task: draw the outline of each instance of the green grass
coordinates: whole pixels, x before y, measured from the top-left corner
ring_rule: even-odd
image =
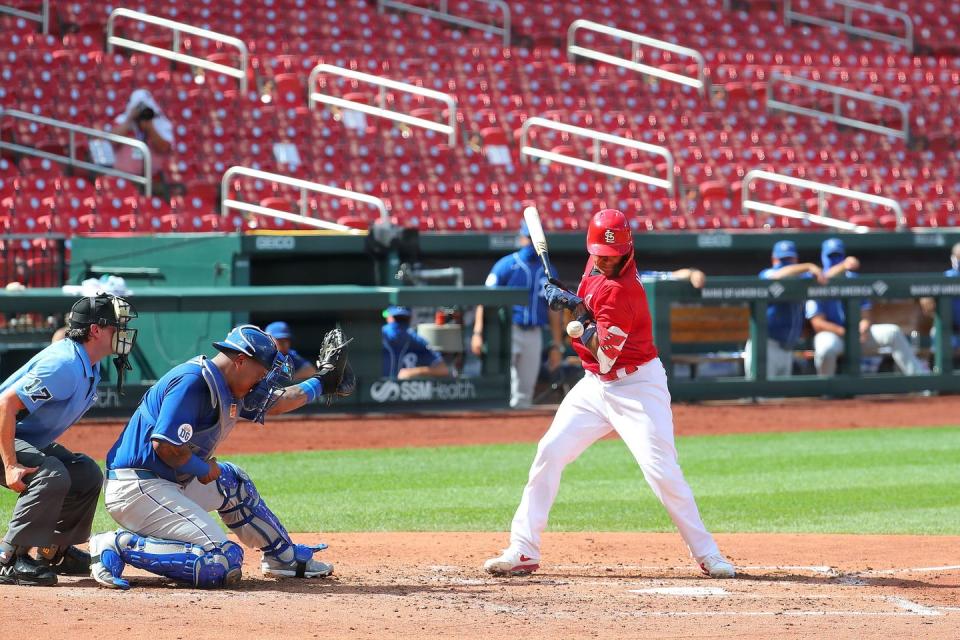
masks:
[[[682,466],[696,496],[707,526],[715,532],[818,532],[960,534],[960,428],[914,428],[691,437],[677,440]],[[230,457],[248,471],[264,497],[292,531],[506,530],[517,504],[535,448],[534,444],[463,447],[309,452]],[[598,441],[567,469],[551,517],[551,531],[669,531],[674,529],[622,441]],[[8,519],[15,496],[8,491],[0,492],[0,518]],[[94,530],[113,527],[101,506]]]

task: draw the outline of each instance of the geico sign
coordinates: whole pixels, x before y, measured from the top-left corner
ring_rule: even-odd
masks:
[[[371,398],[377,403],[392,402],[406,402],[440,400],[455,400],[474,399],[476,395],[476,389],[472,382],[464,380],[449,381],[429,380],[410,380],[406,381],[382,380],[372,384],[370,388]]]

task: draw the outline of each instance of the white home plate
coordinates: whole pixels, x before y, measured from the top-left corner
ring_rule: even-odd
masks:
[[[628,591],[632,593],[651,595],[686,596],[688,597],[705,596],[725,596],[730,594],[725,589],[718,587],[660,587],[656,588],[634,589]]]

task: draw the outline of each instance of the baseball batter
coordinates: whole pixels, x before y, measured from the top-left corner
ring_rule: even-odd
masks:
[[[544,290],[551,309],[571,309],[579,316],[588,311],[594,320],[573,344],[587,372],[564,399],[548,431],[540,441],[517,512],[513,519],[509,547],[499,556],[486,561],[484,569],[493,575],[525,575],[539,568],[541,534],[547,523],[548,515],[557,493],[563,469],[591,444],[614,429],[618,432],[638,462],[646,479],[676,525],[691,554],[705,574],[715,578],[733,578],[735,567],[721,554],[712,535],[705,528],[692,493],[677,462],[667,378],[652,340],[651,316],[635,261],[631,229],[622,212],[608,209],[593,215],[587,234],[587,247],[590,258],[576,295],[549,283]]]
[[[109,588],[129,589],[129,583],[121,576],[126,564],[198,587],[218,587],[233,585],[240,579],[244,550],[229,539],[209,513],[214,510],[245,545],[262,550],[264,575],[282,577],[322,577],[331,574],[334,566],[313,559],[314,552],[323,548],[295,544],[243,469],[229,462],[219,462],[212,455],[240,419],[263,423],[265,415],[291,411],[323,395],[350,395],[355,384],[339,329],[328,333],[315,376],[286,389],[292,369],[288,358],[279,352],[275,339],[251,324],[233,328],[224,341],[213,343],[219,353],[211,360],[201,355],[172,369],[149,389],[122,434],[107,455],[106,509],[123,529],[94,536],[90,542],[92,577]]]

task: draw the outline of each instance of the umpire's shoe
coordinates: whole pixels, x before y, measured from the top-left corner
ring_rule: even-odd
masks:
[[[7,559],[0,567],[0,584],[10,584],[24,586],[51,586],[57,584],[57,576],[50,568],[38,562],[28,555],[17,555]],[[4,560],[4,556],[0,556],[0,561]]]
[[[91,558],[89,554],[71,545],[65,548],[47,547],[38,549],[38,562],[47,566],[58,575],[81,576],[89,575],[90,570]]]

